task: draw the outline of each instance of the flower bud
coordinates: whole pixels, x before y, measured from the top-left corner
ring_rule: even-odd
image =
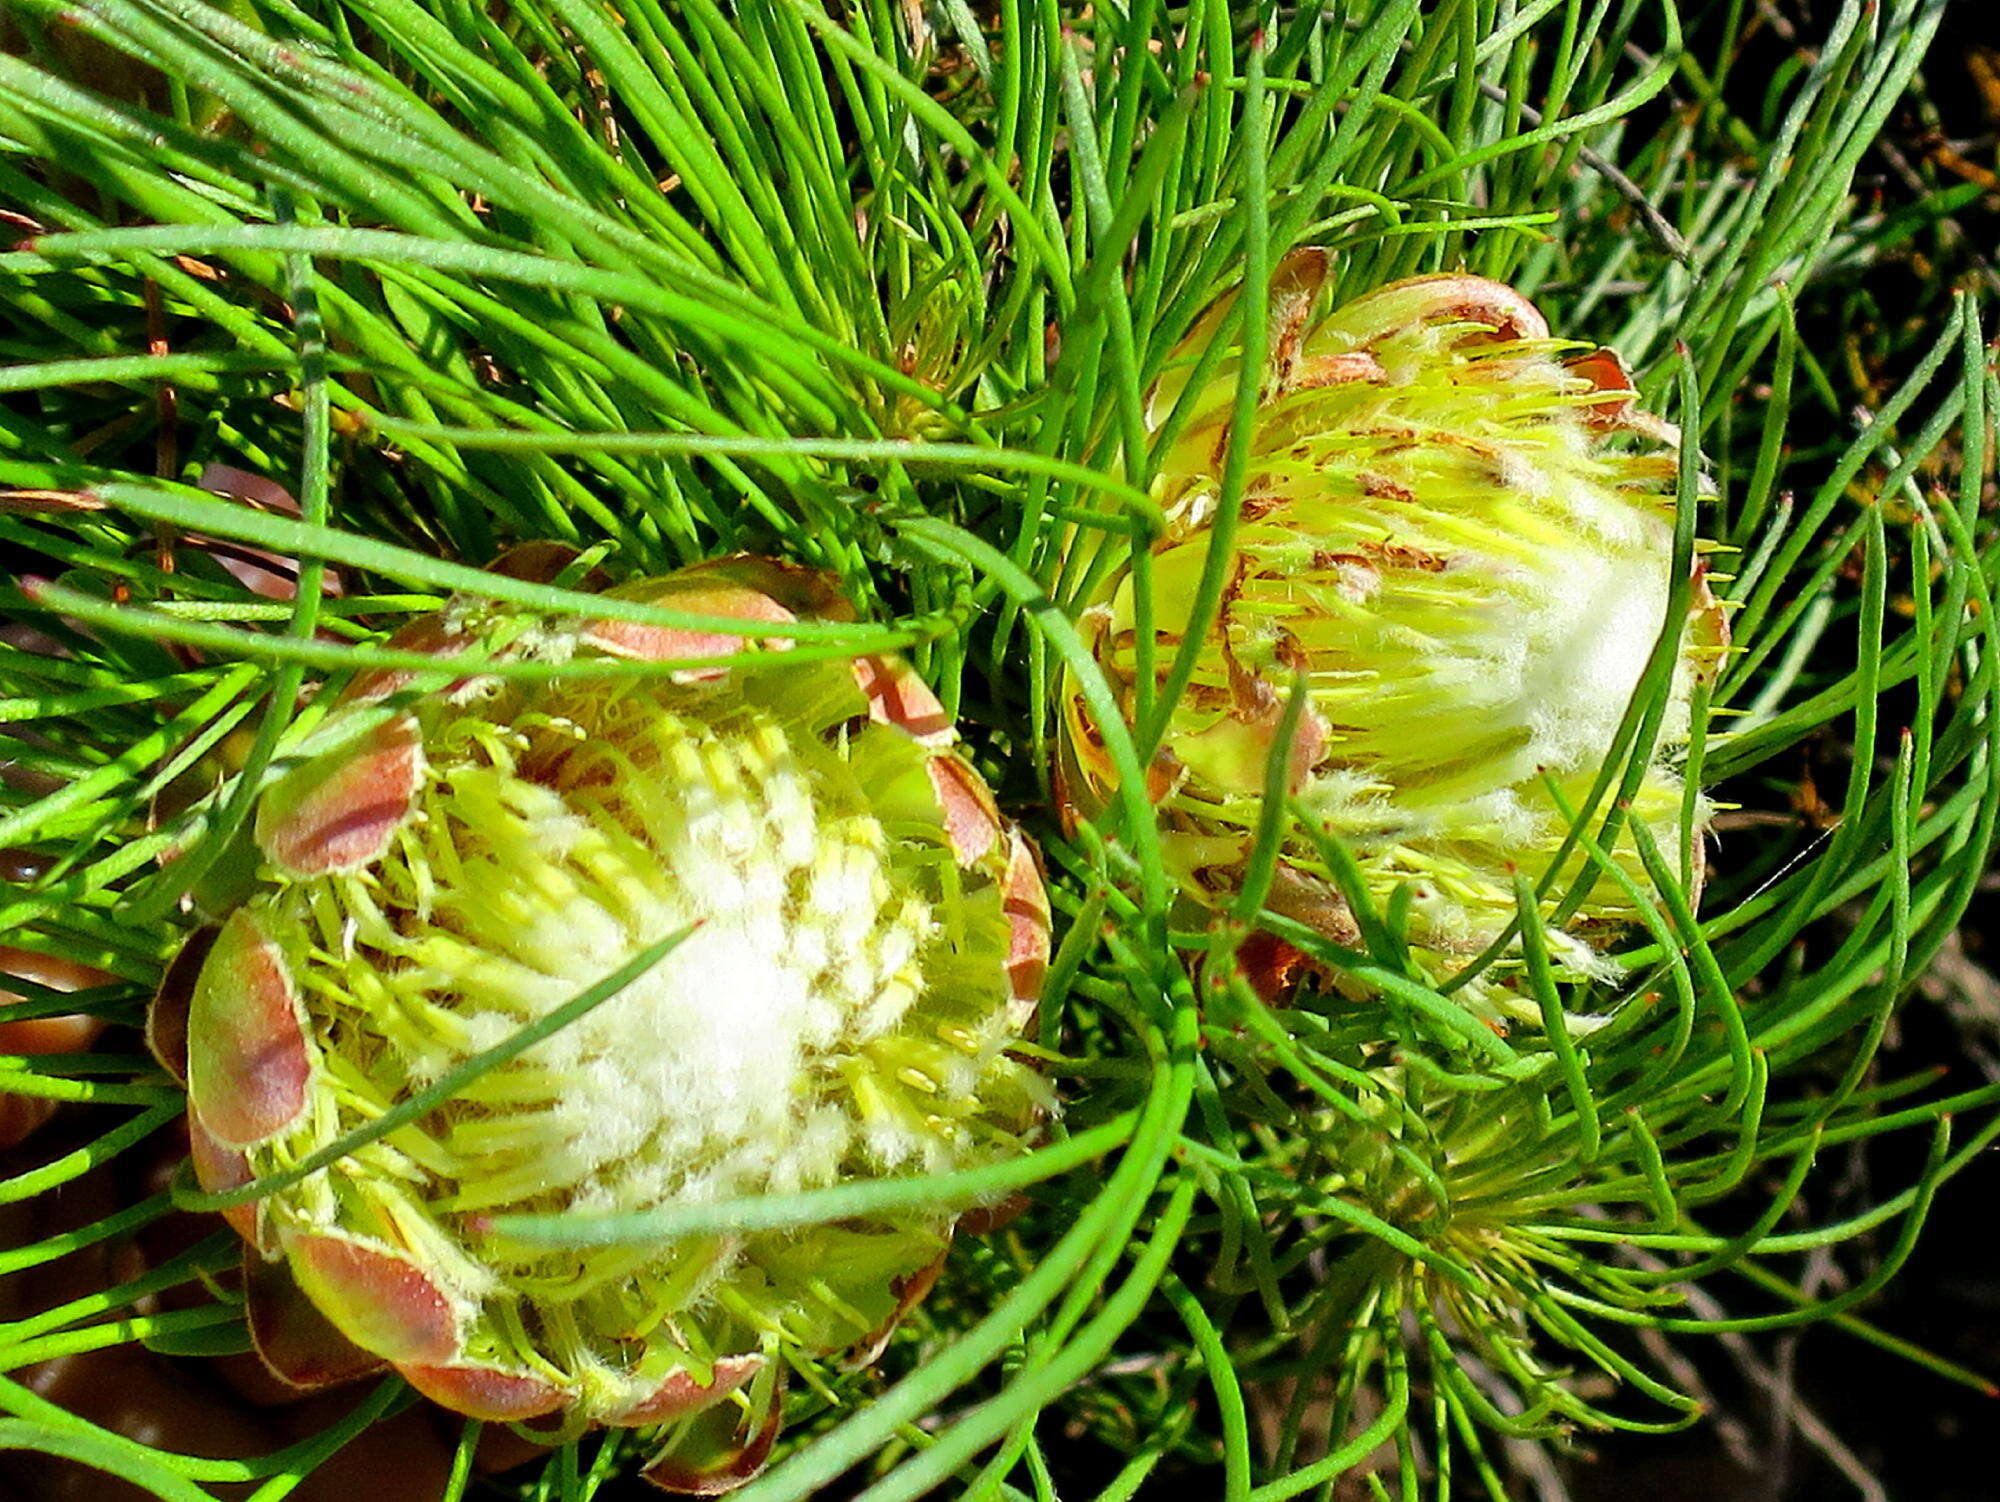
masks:
[[[940,703],[898,660],[793,655],[785,624],[845,614],[822,575],[740,556],[610,591],[610,596],[743,623],[743,630],[685,631],[608,618],[557,623],[463,603],[404,628],[393,646],[448,655],[485,647],[512,659],[687,661],[650,676],[470,677],[422,694],[410,673],[373,672],[352,683],[318,734],[328,749],[266,787],[255,815],[263,882],[156,1002],[152,1038],[172,1065],[185,1058],[196,1172],[212,1191],[285,1171],[516,1034],[680,930],[690,935],[623,990],[416,1118],[308,1177],[227,1213],[248,1241],[253,1334],[275,1370],[297,1382],[331,1381],[385,1361],[436,1401],[477,1418],[672,1428],[650,1474],[666,1487],[712,1493],[755,1474],[776,1432],[780,1379],[788,1359],[854,1348],[867,1358],[936,1275],[954,1225],[953,1209],[933,1206],[810,1226],[579,1250],[510,1239],[495,1226],[508,1213],[637,1213],[975,1167],[1022,1152],[1050,1098],[1041,1078],[1009,1052],[1034,1006],[1047,954],[1047,909],[1033,855],[960,753]],[[768,659],[740,669],[699,660],[762,648]]]
[[[1148,772],[1174,871],[1195,901],[1222,906],[1239,889],[1292,684],[1306,693],[1284,771],[1290,796],[1353,854],[1377,910],[1406,888],[1411,961],[1432,982],[1450,976],[1499,938],[1518,914],[1513,873],[1541,876],[1570,828],[1561,806],[1584,807],[1663,630],[1678,638],[1663,722],[1630,809],[1665,850],[1677,849],[1691,693],[1725,650],[1725,619],[1697,561],[1685,611],[1672,603],[1678,432],[1640,408],[1617,356],[1552,338],[1538,310],[1507,286],[1468,275],[1428,276],[1386,286],[1314,320],[1325,254],[1293,255],[1273,276],[1268,378],[1247,439],[1250,465],[1219,605]],[[1168,525],[1150,549],[1153,658],[1162,681],[1186,634],[1215,527],[1238,378],[1229,359],[1198,389],[1188,373],[1232,310],[1212,309],[1151,395],[1154,430],[1173,428],[1154,487]],[[1545,940],[1560,973],[1573,979],[1615,976],[1598,945],[1637,916],[1621,885],[1600,872],[1573,914],[1556,922],[1555,905],[1585,866],[1575,851],[1545,900]],[[1319,844],[1290,824],[1267,907],[1357,949],[1361,932]],[[1127,565],[1111,571],[1083,618],[1096,660],[1132,714],[1140,670],[1135,576]],[[1102,807],[1117,778],[1078,694],[1066,693],[1063,788],[1074,809]],[[1522,963],[1518,942],[1456,995],[1496,1024],[1538,1012],[1515,988]],[[1629,833],[1611,855],[1643,887],[1645,875]],[[1296,950],[1274,963],[1263,945],[1265,989],[1301,964]]]

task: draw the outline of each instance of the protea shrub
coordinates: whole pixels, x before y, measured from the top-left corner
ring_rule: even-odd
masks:
[[[1023,1150],[1049,1101],[1042,1079],[1010,1051],[1035,1003],[1047,953],[1047,907],[1033,855],[959,751],[941,704],[901,661],[788,652],[785,625],[846,614],[824,575],[740,555],[608,591],[608,597],[745,623],[740,632],[680,630],[615,619],[552,621],[467,601],[405,627],[394,646],[583,667],[592,659],[683,663],[655,674],[539,677],[471,673],[434,692],[412,674],[373,671],[349,685],[317,732],[327,749],[292,766],[263,791],[254,823],[259,887],[170,978],[152,1017],[154,1046],[187,1080],[194,1165],[205,1189],[224,1190],[289,1169],[547,1015],[677,931],[689,936],[624,989],[414,1119],[303,1179],[227,1211],[245,1241],[252,1335],[278,1374],[310,1386],[388,1364],[439,1403],[480,1419],[660,1428],[650,1477],[668,1489],[716,1493],[756,1472],[773,1442],[788,1361],[845,1350],[865,1362],[936,1276],[955,1223],[944,1206],[772,1231],[571,1249],[508,1237],[498,1219],[509,1212],[637,1213],[986,1165]],[[763,648],[748,669],[703,662]]]
[[[1319,316],[1327,257],[1314,249],[1287,258],[1273,278],[1266,372],[1218,607],[1206,625],[1187,690],[1171,703],[1148,777],[1182,889],[1198,904],[1225,906],[1239,889],[1275,755],[1287,757],[1283,784],[1309,823],[1351,851],[1371,907],[1406,903],[1403,938],[1420,979],[1444,982],[1502,937],[1519,914],[1515,873],[1547,873],[1598,780],[1663,631],[1674,644],[1667,706],[1624,816],[1674,852],[1684,815],[1700,828],[1710,812],[1677,773],[1690,733],[1690,699],[1726,649],[1726,622],[1698,555],[1678,592],[1673,571],[1679,433],[1642,407],[1616,354],[1552,337],[1540,312],[1506,285],[1464,274],[1394,282]],[[1150,550],[1149,618],[1129,559],[1104,572],[1082,617],[1099,666],[1136,719],[1144,621],[1161,683],[1187,635],[1217,527],[1240,361],[1232,350],[1199,385],[1190,375],[1235,314],[1227,300],[1206,314],[1150,395],[1148,421],[1164,445],[1153,489],[1166,525]],[[1601,945],[1636,917],[1630,890],[1573,844],[1543,899],[1545,941],[1559,973],[1576,980],[1616,974]],[[1291,824],[1266,906],[1351,949],[1363,931],[1315,830]],[[1073,809],[1101,807],[1117,777],[1078,694],[1065,696],[1063,785]],[[1516,943],[1456,993],[1496,1026],[1538,1013],[1514,988],[1523,962]],[[1273,993],[1302,972],[1354,991],[1353,977],[1284,946],[1263,945],[1254,979]],[[1641,892],[1646,874],[1628,825],[1609,857]],[[1288,746],[1276,746],[1294,682],[1306,695]],[[1565,914],[1559,904],[1579,874],[1586,890]]]

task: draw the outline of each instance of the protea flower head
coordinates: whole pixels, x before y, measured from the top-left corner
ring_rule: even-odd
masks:
[[[787,652],[786,623],[844,615],[823,575],[740,556],[606,592],[609,597],[744,622],[742,633],[683,631],[612,619],[550,621],[465,602],[409,625],[392,645],[444,655],[481,646],[515,659],[693,661],[655,676],[465,677],[441,692],[413,693],[413,675],[374,671],[351,684],[319,730],[325,749],[264,790],[255,820],[260,886],[169,979],[151,1019],[154,1047],[188,1082],[193,1165],[211,1191],[287,1170],[693,924],[691,935],[625,989],[410,1122],[306,1178],[227,1212],[245,1240],[252,1335],[279,1375],[312,1385],[386,1363],[437,1401],[476,1418],[665,1428],[649,1476],[670,1489],[715,1493],[755,1473],[772,1443],[787,1358],[849,1350],[865,1361],[935,1277],[955,1222],[949,1207],[762,1232],[577,1250],[508,1239],[494,1224],[505,1212],[634,1212],[980,1166],[1022,1151],[1048,1101],[1042,1079],[1011,1054],[1046,967],[1048,911],[1033,856],[962,755],[941,704],[901,661]],[[700,665],[755,643],[769,650],[752,669]]]
[[[1376,905],[1407,887],[1411,960],[1433,979],[1452,974],[1501,935],[1518,912],[1513,873],[1542,874],[1570,826],[1546,780],[1575,808],[1584,804],[1669,615],[1679,434],[1640,407],[1616,355],[1553,338],[1539,311],[1506,285],[1467,275],[1426,276],[1386,286],[1315,319],[1326,256],[1313,250],[1286,259],[1273,279],[1269,370],[1249,441],[1250,467],[1221,603],[1186,693],[1172,708],[1149,780],[1185,890],[1210,903],[1236,892],[1292,682],[1308,695],[1289,751],[1289,788],[1305,811],[1350,848]],[[1226,303],[1207,314],[1149,399],[1154,430],[1176,422],[1154,489],[1168,523],[1151,550],[1154,658],[1162,679],[1185,634],[1211,537],[1238,378],[1229,358],[1197,389],[1187,373],[1232,312]],[[1676,848],[1691,693],[1725,648],[1725,620],[1697,562],[1666,717],[1630,810],[1668,850]],[[1357,927],[1316,842],[1293,827],[1267,905],[1355,948]],[[1128,707],[1136,701],[1138,612],[1129,566],[1109,572],[1083,617],[1098,662]],[[1552,957],[1571,978],[1613,974],[1596,946],[1635,916],[1620,885],[1601,875],[1573,916],[1545,932]],[[1116,777],[1078,694],[1066,694],[1063,783],[1074,808],[1103,803]],[[1517,947],[1457,994],[1495,1023],[1535,1012],[1509,985],[1521,964]],[[1611,854],[1644,882],[1629,836]]]

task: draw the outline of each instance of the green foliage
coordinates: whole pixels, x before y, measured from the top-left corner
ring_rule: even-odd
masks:
[[[1694,1408],[1649,1369],[1630,1333],[1761,1330],[1819,1317],[1886,1341],[1850,1311],[1900,1264],[1943,1182],[2000,1133],[2000,1093],[1885,1073],[1876,1056],[1897,1006],[1958,922],[1991,850],[2000,791],[1995,533],[1982,507],[1999,395],[1969,297],[1894,350],[1892,386],[1855,391],[1826,331],[1858,280],[1943,209],[1863,215],[1851,178],[1926,53],[1943,0],[1854,4],[1752,86],[1743,3],[1452,0],[1255,11],[1211,0],[1113,5],[605,0],[13,0],[0,57],[0,202],[26,238],[0,260],[0,541],[19,580],[0,597],[0,823],[7,943],[98,967],[110,981],[67,998],[26,984],[6,1020],[83,1008],[129,1023],[189,924],[184,898],[227,868],[256,787],[309,742],[321,678],[402,661],[378,644],[399,619],[461,588],[558,614],[578,597],[475,573],[507,542],[549,536],[599,550],[620,575],[755,547],[835,569],[866,623],[799,630],[802,651],[909,650],[1017,808],[1046,801],[1052,680],[1075,673],[1123,772],[1121,802],[1072,834],[1042,827],[1062,938],[1040,1024],[1067,1114],[1038,1155],[940,1195],[1033,1185],[1024,1217],[959,1254],[876,1389],[817,1371],[794,1400],[794,1441],[744,1499],[783,1502],[841,1484],[865,1499],[1124,1497],[1184,1466],[1230,1502],[1314,1495],[1367,1470],[1375,1495],[1506,1493],[1495,1437],[1684,1424]],[[1557,983],[1526,924],[1526,963],[1545,1017],[1608,1012],[1604,1029],[1496,1035],[1409,971],[1395,901],[1361,913],[1367,953],[1343,954],[1270,914],[1266,926],[1373,982],[1375,999],[1267,1007],[1231,974],[1247,923],[1178,932],[1142,775],[1163,711],[1125,732],[1068,614],[1114,565],[1145,569],[1154,467],[1175,435],[1147,430],[1144,395],[1200,313],[1225,291],[1261,311],[1277,259],[1301,243],[1329,246],[1343,298],[1405,274],[1465,266],[1534,296],[1559,334],[1612,343],[1699,445],[1720,497],[1697,522],[1733,559],[1736,654],[1698,715],[1688,781],[1732,805],[1697,903],[1691,812],[1673,849],[1638,829],[1648,882],[1606,857],[1651,751],[1673,653],[1665,641],[1555,869],[1624,882],[1642,915],[1620,992]],[[391,1385],[326,1435],[259,1459],[207,1460],[115,1437],[0,1375],[0,1443],[77,1457],[172,1499],[245,1478],[276,1498],[399,1398]],[[7,1090],[94,1105],[95,1144],[0,1186],[26,1199],[142,1144],[180,1100],[123,1031],[114,1053],[0,1060]],[[124,1341],[186,1341],[235,1319],[229,1304],[162,1314],[141,1301],[230,1259],[217,1241],[87,1297],[0,1325],[0,1368]],[[1917,1179],[1853,1219],[1797,1230],[1818,1153],[1890,1131],[1929,1137]],[[589,1440],[508,1481],[523,1497],[587,1498],[631,1456]],[[0,1254],[0,1273],[31,1271],[169,1213],[165,1195]],[[1799,1257],[1858,1240],[1886,1250],[1837,1300],[1812,1301],[1792,1281]],[[902,1185],[842,1187],[838,1202],[742,1207],[746,1225],[889,1208]],[[1216,340],[1208,369],[1240,350],[1239,414],[1258,399],[1261,315]],[[1689,1316],[1679,1286],[1698,1279],[1749,1312],[1720,1322]],[[1219,551],[1250,476],[1244,443],[1227,453]],[[259,557],[298,588],[260,595],[224,564]],[[286,515],[211,464],[269,479],[298,498]],[[1697,523],[1693,445],[1681,473],[1684,557]],[[1220,550],[1193,615],[1212,618],[1224,580]],[[1800,788],[1805,760],[1835,769],[1818,804]],[[1523,871],[1521,908],[1562,893]],[[1274,805],[1253,868],[1286,834]]]

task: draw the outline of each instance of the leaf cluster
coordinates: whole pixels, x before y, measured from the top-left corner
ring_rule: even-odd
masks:
[[[826,1373],[796,1400],[795,1444],[745,1499],[821,1496],[1119,1499],[1187,1467],[1232,1501],[1507,1490],[1495,1438],[1685,1423],[1694,1407],[1635,1356],[1634,1332],[1761,1330],[1819,1317],[1888,1343],[1852,1311],[1906,1256],[1941,1185],[2000,1132],[2000,1092],[1886,1072],[1878,1056],[1897,1006],[1966,911],[2000,814],[1996,539],[1985,508],[1997,391],[1973,300],[1942,309],[1891,385],[1856,392],[1820,335],[1846,289],[1951,206],[1863,214],[1851,182],[1924,59],[1943,0],[1853,4],[1755,79],[1766,38],[1743,0],[1396,0],[1323,6],[667,0],[13,0],[0,53],[0,202],[21,243],[0,255],[0,613],[0,923],[15,946],[96,967],[107,984],[73,996],[21,984],[7,1021],[81,1008],[129,1023],[183,934],[188,896],[229,865],[258,784],[313,734],[313,684],[400,661],[381,641],[398,620],[464,590],[559,614],[579,599],[477,572],[508,542],[553,537],[630,576],[745,547],[834,569],[865,623],[801,632],[800,651],[905,650],[961,716],[997,785],[1041,827],[1063,933],[1039,1027],[1070,1112],[1047,1146],[992,1182],[921,1186],[939,1197],[1031,1187],[1028,1214],[959,1258],[876,1393]],[[1150,388],[1218,296],[1243,308],[1196,366],[1239,357],[1238,416],[1256,406],[1273,267],[1303,244],[1329,248],[1340,294],[1458,266],[1515,283],[1567,334],[1612,343],[1686,432],[1680,558],[1706,537],[1726,560],[1737,650],[1699,714],[1688,781],[1734,803],[1702,885],[1692,803],[1676,849],[1652,849],[1622,987],[1561,985],[1521,925],[1546,1032],[1500,1039],[1408,971],[1396,912],[1357,904],[1365,945],[1346,953],[1266,912],[1196,932],[1181,928],[1141,773],[1191,656],[1134,726],[1101,712],[1126,796],[1073,833],[1050,816],[1051,684],[1065,669],[1112,711],[1071,615],[1114,566],[1146,579],[1152,469],[1175,433],[1147,413]],[[230,1480],[281,1497],[399,1398],[386,1386],[325,1435],[259,1459],[215,1461],[118,1438],[0,1376],[0,1441],[107,1466],[169,1500]],[[6,1089],[94,1107],[95,1138],[0,1185],[26,1201],[140,1147],[180,1101],[129,1041],[115,1054],[0,1059]],[[230,1302],[160,1314],[144,1301],[227,1260],[211,1245],[0,1329],[0,1367],[136,1340],[170,1352],[241,1327]],[[1835,1145],[1897,1130],[1928,1136],[1919,1178],[1858,1218],[1800,1225],[1817,1156]],[[1674,655],[1666,635],[1569,845],[1600,867],[1657,733]],[[1253,920],[1369,982],[1373,999],[1269,1008],[1232,971]],[[0,1271],[26,1274],[168,1215],[166,1195],[0,1253]],[[523,1497],[585,1498],[614,1483],[627,1451],[588,1440],[513,1485]],[[1842,1296],[1814,1303],[1792,1281],[1798,1257],[1881,1233],[1888,1251]],[[1215,614],[1249,466],[1232,446],[1197,621]],[[742,1207],[763,1222],[854,1212],[914,1190],[850,1185],[839,1204]],[[1697,1279],[1751,1312],[1696,1320],[1680,1290]],[[1522,872],[1522,911],[1571,895]],[[1275,798],[1258,860],[1269,869],[1288,810]],[[565,1230],[605,1238],[676,1233],[653,1223]]]

